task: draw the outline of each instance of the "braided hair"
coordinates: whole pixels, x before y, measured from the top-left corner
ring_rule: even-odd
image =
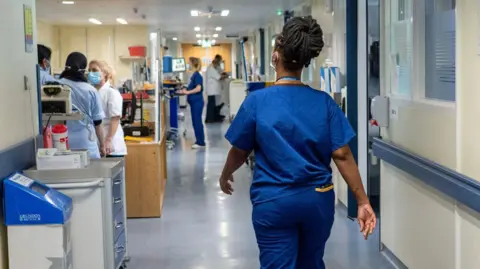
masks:
[[[285,69],[292,71],[296,71],[309,66],[312,59],[318,57],[324,46],[323,32],[317,21],[310,16],[304,17],[295,17],[289,20],[284,26],[281,35],[277,36],[275,48],[283,55],[283,62]]]

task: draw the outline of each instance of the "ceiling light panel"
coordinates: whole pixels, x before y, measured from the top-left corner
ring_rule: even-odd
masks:
[[[215,30],[218,31],[222,31],[222,27],[216,27]]]
[[[125,25],[129,23],[124,19],[122,18],[118,18],[116,19],[118,23]]]
[[[221,16],[225,17],[229,15],[230,11],[228,10],[223,10],[222,9]]]
[[[97,25],[101,25],[102,23],[102,22],[94,18],[90,18],[89,21],[89,22]]]
[[[202,29],[199,27],[195,27],[194,30],[198,32],[199,31]]]
[[[72,5],[76,3],[73,1],[62,1],[62,4],[68,5]]]
[[[191,10],[191,16],[194,17],[198,17],[199,15],[199,11],[195,10]]]

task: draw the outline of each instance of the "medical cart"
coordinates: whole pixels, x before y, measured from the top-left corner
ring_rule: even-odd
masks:
[[[72,269],[71,217],[73,212],[72,199],[65,195],[33,180],[21,174],[17,173],[6,179],[3,184],[4,197],[5,225],[7,226],[8,242],[9,268],[20,269]]]
[[[89,166],[84,169],[52,170],[38,170],[34,168],[24,171],[25,175],[38,181],[69,196],[73,199],[74,211],[71,218],[73,257],[73,268],[104,269],[115,269],[126,268],[127,254],[127,236],[126,221],[124,159],[110,159],[92,160]]]

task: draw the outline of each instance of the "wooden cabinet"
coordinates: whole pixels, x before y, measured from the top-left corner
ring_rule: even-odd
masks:
[[[164,103],[161,104],[161,129],[162,135],[159,142],[145,143],[127,143],[126,170],[127,218],[148,218],[161,217],[167,177],[167,164],[166,143],[165,124],[166,116]]]
[[[126,157],[126,182],[127,204],[127,218],[144,218],[161,217],[166,183],[166,139],[164,135],[163,138],[159,143],[149,143],[145,144],[135,143],[127,143],[128,154]]]

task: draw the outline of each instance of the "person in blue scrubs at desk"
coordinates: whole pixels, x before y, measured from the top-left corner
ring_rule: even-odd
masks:
[[[74,112],[80,112],[85,119],[77,121],[67,121],[69,141],[69,145],[71,149],[87,149],[91,158],[97,159],[105,155],[105,150],[104,135],[102,121],[105,117],[100,97],[97,91],[88,81],[85,75],[87,66],[87,59],[82,53],[74,52],[67,57],[65,70],[61,74],[59,82],[70,87],[73,109]]]
[[[189,60],[190,68],[193,73],[190,79],[190,82],[187,88],[180,91],[179,90],[179,94],[187,95],[187,100],[191,110],[192,122],[196,139],[196,143],[191,147],[194,149],[201,149],[206,147],[205,140],[204,127],[202,119],[203,110],[205,104],[203,94],[203,78],[200,73],[201,67],[202,69],[200,58],[191,57]]]
[[[40,85],[42,86],[46,84],[48,82],[55,82],[56,80],[55,78],[51,76],[50,71],[51,73],[51,67],[50,62],[52,53],[51,49],[43,45],[39,44],[37,46],[38,60],[38,64],[40,68]]]
[[[365,240],[373,231],[376,225],[376,218],[365,192],[358,169],[348,144],[355,134],[341,109],[327,93],[313,89],[300,81],[303,68],[308,66],[320,53],[324,45],[322,28],[312,17],[294,17],[286,23],[281,34],[277,37],[272,59],[272,65],[277,73],[276,85],[249,94],[238,112],[225,137],[232,145],[219,181],[222,191],[230,196],[233,192],[233,173],[244,164],[251,152],[255,153],[256,163],[251,190],[251,200],[253,204],[252,220],[260,252],[261,269],[324,269],[323,254],[334,222],[335,206],[335,198],[332,181],[331,159],[335,162],[340,172],[357,199],[358,205],[358,221]]]

